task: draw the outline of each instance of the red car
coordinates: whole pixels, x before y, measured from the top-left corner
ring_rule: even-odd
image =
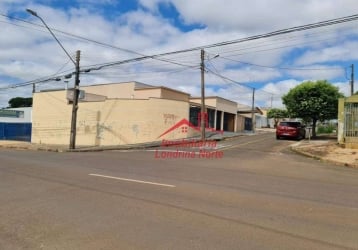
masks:
[[[284,122],[280,122],[278,126],[276,128],[276,139],[285,138],[290,138],[299,140],[300,139],[304,139],[306,134],[306,131],[305,126],[302,125],[301,122],[283,121]]]

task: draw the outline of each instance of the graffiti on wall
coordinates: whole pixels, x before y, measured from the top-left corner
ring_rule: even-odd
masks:
[[[178,118],[178,116],[174,114],[163,114],[163,118],[165,126],[166,125],[171,125],[175,124]]]

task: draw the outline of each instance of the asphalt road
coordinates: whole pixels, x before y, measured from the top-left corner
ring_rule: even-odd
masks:
[[[241,137],[196,149],[182,145],[178,148],[173,146],[145,150],[74,153],[59,153],[0,149],[0,249],[194,249],[358,249],[358,170],[322,163],[293,153],[287,148],[296,141],[275,140],[273,133]]]

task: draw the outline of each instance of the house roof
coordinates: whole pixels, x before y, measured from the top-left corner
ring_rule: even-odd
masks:
[[[205,99],[218,99],[227,101],[232,103],[237,104],[236,102],[219,96],[205,96]],[[190,99],[201,99],[201,97],[197,97],[198,96],[194,97],[190,97]]]
[[[247,106],[247,108],[243,109],[244,108],[238,109],[237,113],[240,114],[245,114],[252,113],[252,108]],[[254,113],[258,113],[262,115],[263,115],[263,111],[258,107],[255,107],[254,109]]]
[[[158,86],[146,85],[148,86],[141,87],[137,87],[134,89],[139,91],[141,90],[156,89],[163,89],[178,93],[183,94],[190,96],[190,94],[188,94],[188,93],[177,90],[163,86]]]

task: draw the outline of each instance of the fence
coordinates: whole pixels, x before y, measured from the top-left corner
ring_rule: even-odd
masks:
[[[358,103],[346,103],[344,109],[345,118],[344,125],[344,134],[345,142],[348,143],[357,143],[358,141]]]
[[[32,124],[30,123],[5,123],[1,122],[0,125],[0,140],[6,140],[27,141],[31,141],[31,136]]]

